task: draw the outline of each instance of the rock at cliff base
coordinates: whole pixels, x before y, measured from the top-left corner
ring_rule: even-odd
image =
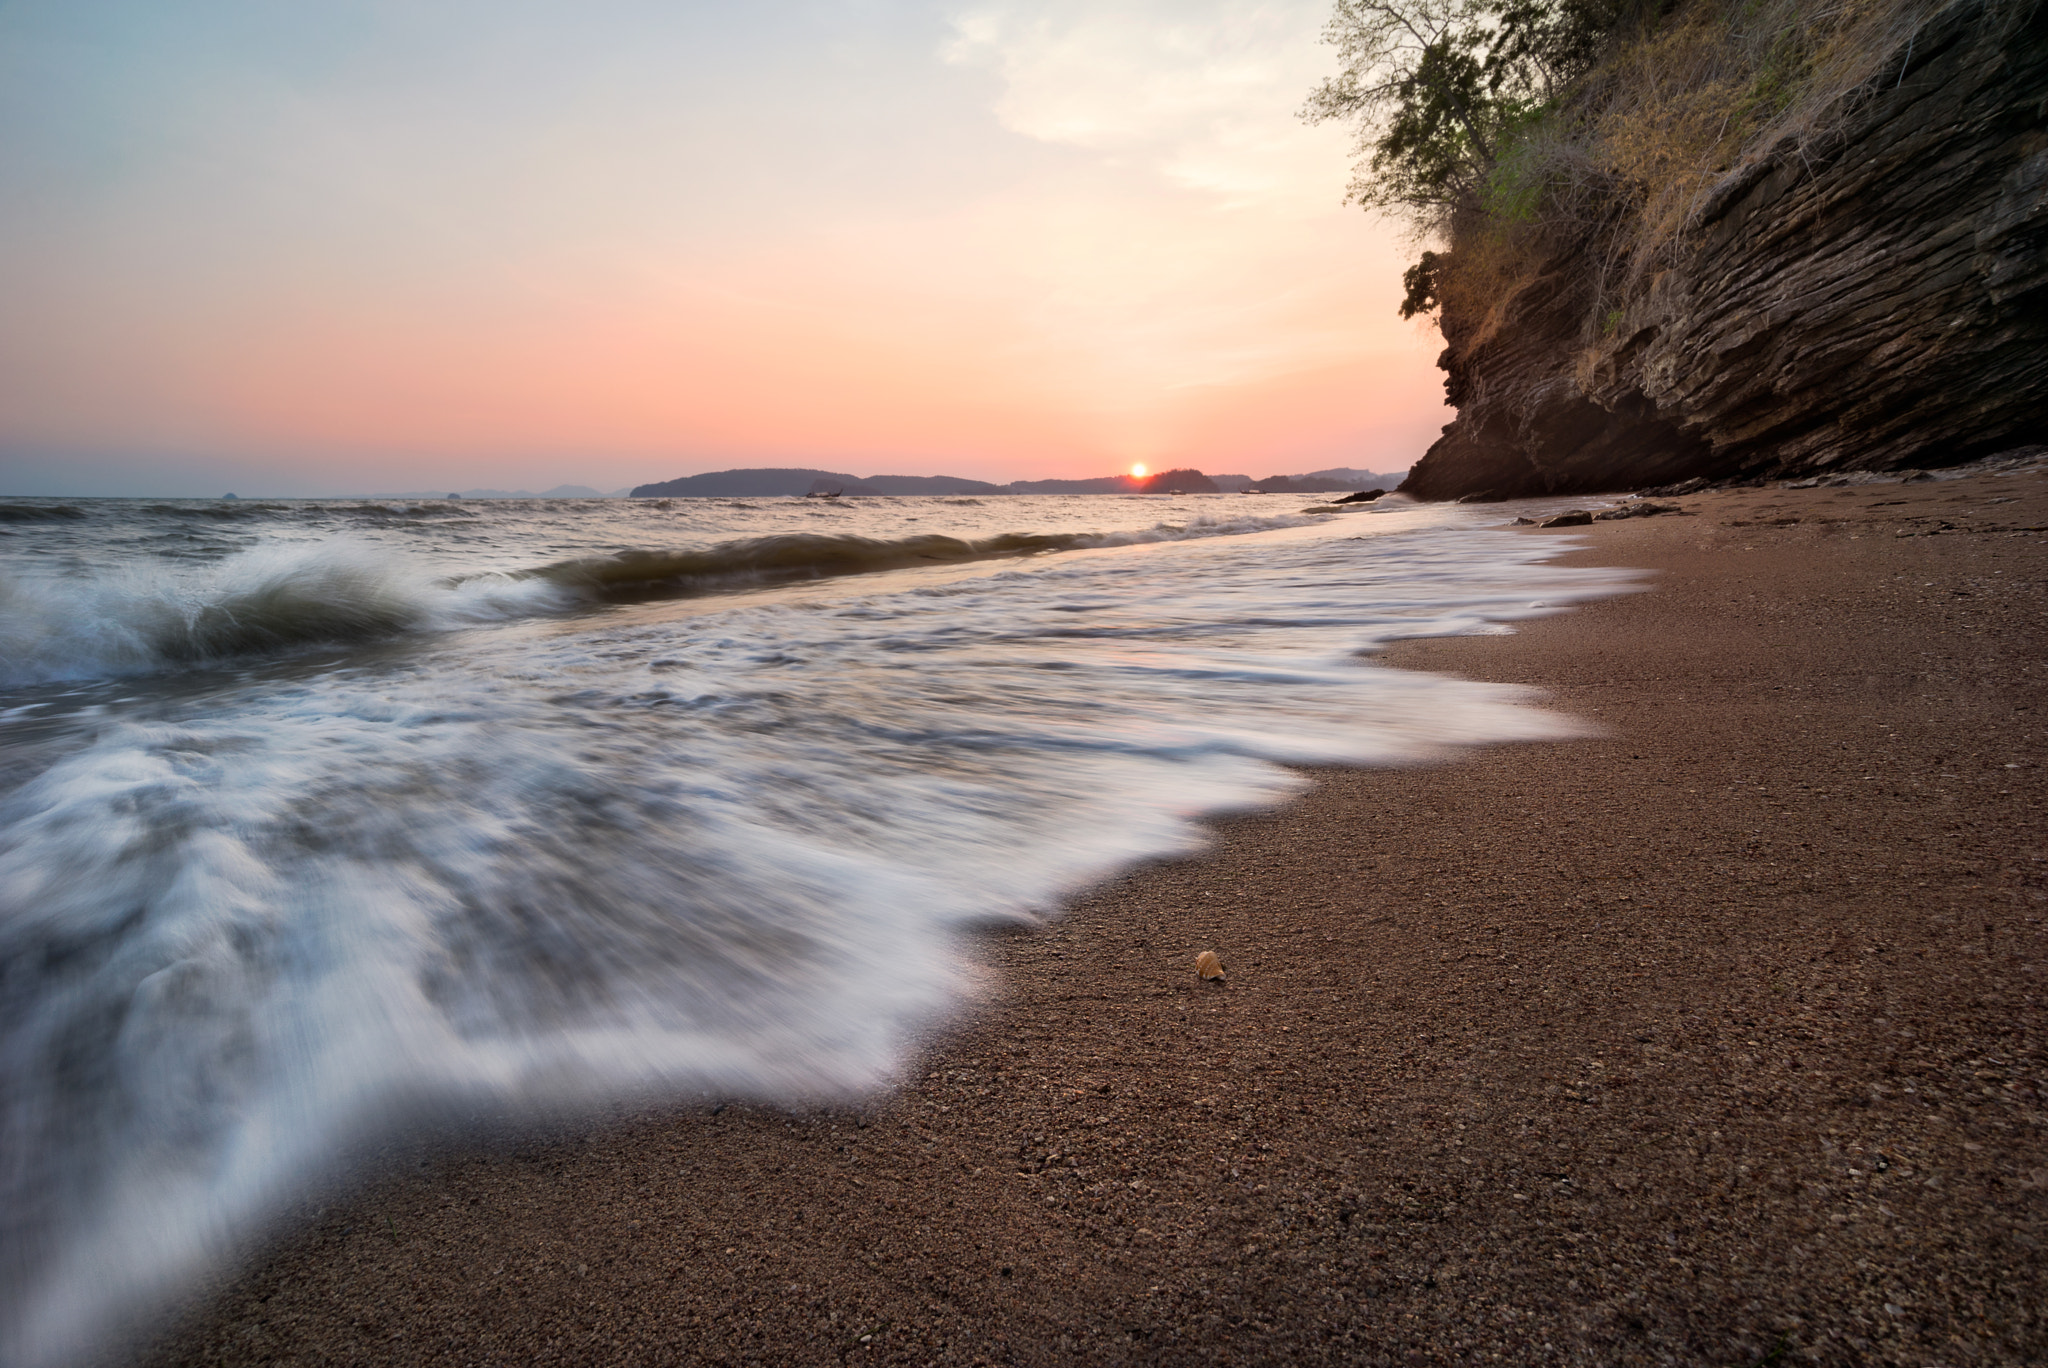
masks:
[[[1544,528],[1568,527],[1590,525],[1593,520],[1593,514],[1588,510],[1574,510],[1542,520],[1537,526]]]

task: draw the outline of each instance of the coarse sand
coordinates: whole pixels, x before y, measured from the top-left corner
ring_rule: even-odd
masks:
[[[935,1037],[900,1089],[853,1111],[698,1106],[473,1150],[409,1155],[349,1199],[307,1216],[145,1349],[156,1364],[1123,1363],[2048,1363],[2048,1145],[2044,1145],[2043,972],[2048,965],[2048,830],[2043,807],[2048,473],[2036,469],[1931,482],[1712,492],[1679,500],[1685,513],[1527,535],[1579,540],[1572,562],[1649,568],[1656,586],[1493,636],[1403,643],[1383,663],[1541,687],[1551,706],[1600,725],[1600,739],[1484,749],[1417,770],[1317,771],[1315,788],[1283,809],[1219,821],[1202,857],[1147,866],[1079,898],[1049,930],[988,937],[989,998]],[[1227,980],[1202,982],[1193,963],[1211,948]]]

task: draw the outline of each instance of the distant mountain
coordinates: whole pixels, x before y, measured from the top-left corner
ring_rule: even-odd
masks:
[[[1001,494],[1007,492],[1002,487],[985,482],[946,476],[911,476],[877,475],[853,480],[828,475],[814,480],[806,493],[882,497],[949,496],[975,494]]]
[[[847,489],[862,482],[849,474],[802,468],[749,468],[712,472],[637,486],[630,491],[630,497],[769,497],[805,495],[821,482]]]
[[[933,496],[987,494],[1000,494],[1006,492],[1004,487],[982,481],[946,476],[875,475],[864,478],[859,483],[878,494],[889,496]]]
[[[1086,494],[1136,492],[1141,485],[1126,475],[1082,480],[1019,481],[1004,486],[959,477],[883,475],[860,477],[845,473],[803,468],[753,468],[713,472],[638,486],[631,491],[631,497],[785,497],[834,492],[850,496],[918,496],[978,494]]]
[[[1199,493],[1215,493],[1222,492],[1216,482],[1196,469],[1172,469],[1146,478],[1142,485],[1142,492],[1150,494]]]
[[[1357,468],[1338,467],[1308,472],[1291,478],[1299,480],[1330,480],[1369,485],[1383,482],[1396,483],[1405,476],[1405,472],[1393,474],[1377,474],[1371,471]]]
[[[1403,476],[1348,468],[1335,468],[1291,476],[1270,476],[1258,482],[1245,475],[1210,476],[1193,469],[1169,470],[1140,481],[1126,474],[1084,479],[1021,480],[1002,485],[952,476],[856,475],[808,468],[742,468],[681,477],[631,488],[631,497],[794,497],[816,493],[852,496],[1041,495],[1238,492],[1255,486],[1275,492],[1316,493],[1395,487]],[[568,497],[564,491],[551,491],[549,496]]]
[[[1321,493],[1344,492],[1374,488],[1394,489],[1405,477],[1405,473],[1376,474],[1370,471],[1352,468],[1333,468],[1291,476],[1274,475],[1255,482],[1251,485],[1263,493]]]
[[[1295,493],[1306,494],[1350,491],[1360,487],[1356,482],[1308,476],[1282,476],[1274,475],[1258,481],[1251,487],[1257,492],[1270,493]]]
[[[1007,492],[1018,494],[1093,494],[1138,492],[1140,487],[1137,481],[1126,475],[1075,480],[1061,480],[1015,481],[1003,487]]]

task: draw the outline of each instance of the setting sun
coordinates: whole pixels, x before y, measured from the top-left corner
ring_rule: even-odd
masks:
[[[1134,479],[1143,479],[1147,473],[1147,466],[1142,463],[1135,463],[1130,468],[1130,476]]]

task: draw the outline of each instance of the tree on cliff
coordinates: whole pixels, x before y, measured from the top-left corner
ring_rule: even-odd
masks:
[[[1738,167],[1824,158],[1835,131],[1914,63],[1917,34],[1955,6],[1944,0],[1536,0],[1337,0],[1324,37],[1339,51],[1340,71],[1313,91],[1301,114],[1312,122],[1339,120],[1356,128],[1359,159],[1347,199],[1406,219],[1437,247],[1407,272],[1401,313],[1465,317],[1479,337],[1498,302],[1542,276],[1542,263],[1563,252],[1584,258],[1588,342],[1619,324],[1623,303],[1649,280]],[[1976,0],[1984,22],[2016,34],[2040,0]]]
[[[1519,186],[1501,172],[1530,127],[1552,109],[1566,85],[1589,68],[1632,0],[1338,0],[1323,36],[1340,51],[1341,70],[1313,91],[1302,113],[1311,123],[1338,119],[1358,128],[1360,160],[1346,201],[1406,217],[1424,232],[1447,232],[1458,215],[1489,208],[1514,212]],[[1403,318],[1436,307],[1442,258],[1428,251],[1404,278]]]
[[[1590,66],[1628,0],[1339,0],[1323,36],[1340,51],[1341,70],[1313,91],[1303,112],[1310,121],[1342,120],[1359,127],[1361,161],[1348,201],[1414,216],[1426,227],[1439,227],[1447,215],[1478,200],[1499,159],[1520,128],[1547,110],[1567,83]]]

